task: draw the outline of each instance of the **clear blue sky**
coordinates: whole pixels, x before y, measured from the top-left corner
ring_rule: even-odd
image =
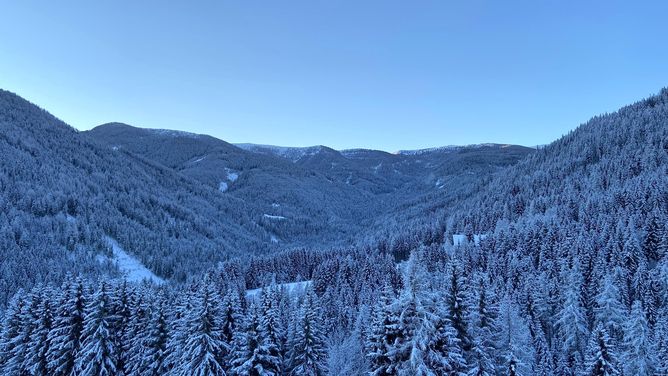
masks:
[[[486,142],[532,145],[548,143],[590,118],[647,96],[668,85],[668,2],[564,1],[306,1],[8,1],[0,0],[0,87],[20,94],[77,128],[85,130],[105,122],[119,121],[142,127],[177,129],[209,134],[231,142],[248,142],[295,146],[323,144],[337,148],[366,147],[388,150]]]

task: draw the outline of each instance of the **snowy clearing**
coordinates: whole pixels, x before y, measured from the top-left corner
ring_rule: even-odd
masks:
[[[230,182],[234,182],[239,178],[239,174],[237,171],[227,168],[226,167],[227,178]]]
[[[453,245],[456,246],[461,245],[467,243],[466,236],[467,235],[461,234],[454,234],[452,235]],[[475,234],[473,235],[474,239],[474,244],[478,245],[480,241],[486,238],[488,236],[485,234]]]
[[[279,287],[288,294],[291,295],[303,294],[310,285],[311,287],[312,281],[308,280],[306,281],[278,284]],[[246,298],[258,298],[262,291],[262,288],[246,290]]]
[[[157,284],[161,284],[165,282],[163,279],[157,276],[143,265],[141,262],[129,254],[119,245],[115,239],[109,237],[105,237],[105,241],[111,246],[113,254],[113,261],[129,282],[140,282],[147,280]]]
[[[282,216],[266,214],[263,214],[263,218],[264,217],[268,219],[280,220],[284,220],[287,218],[283,216]]]
[[[228,182],[220,182],[219,186],[219,190],[222,192],[226,192],[228,190],[229,186],[227,183]]]

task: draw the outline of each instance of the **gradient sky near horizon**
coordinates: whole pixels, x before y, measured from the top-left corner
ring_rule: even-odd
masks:
[[[176,129],[208,134],[229,141],[291,146],[326,145],[336,148],[366,147],[390,151],[447,145],[491,142],[537,145],[551,142],[597,114],[608,112],[651,95],[668,85],[667,2],[587,1],[289,1],[0,1],[0,88],[13,91],[81,130],[114,120],[141,127]]]

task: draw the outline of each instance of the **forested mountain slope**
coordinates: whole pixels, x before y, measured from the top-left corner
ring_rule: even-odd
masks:
[[[111,248],[113,241],[158,276],[167,280],[182,281],[231,257],[263,254],[269,251],[298,246],[325,248],[335,245],[352,244],[361,232],[380,216],[396,209],[395,203],[439,189],[434,183],[437,175],[449,178],[474,171],[480,176],[517,161],[530,150],[526,149],[507,157],[501,148],[489,154],[490,163],[483,166],[461,164],[453,171],[446,170],[449,163],[459,162],[446,156],[436,157],[427,162],[375,151],[316,154],[297,162],[274,156],[249,152],[212,137],[181,132],[140,129],[117,123],[107,124],[89,132],[78,132],[43,110],[10,92],[0,91],[0,207],[0,250],[3,262],[0,268],[0,305],[20,287],[30,287],[34,282],[59,281],[67,271],[91,275],[115,273]]]
[[[415,200],[423,200],[431,194],[440,194],[451,197],[453,192],[469,189],[489,175],[515,163],[535,150],[520,146],[491,144],[441,148],[392,154],[381,151],[361,149],[339,151],[323,146],[301,148],[246,144],[233,145],[205,135],[196,135],[173,131],[136,128],[124,124],[112,123],[99,126],[85,133],[92,139],[111,148],[126,150],[176,170],[185,175],[222,190],[228,195],[239,198],[266,214],[262,222],[263,226],[271,231],[274,240],[285,246],[342,245],[358,243],[361,234],[373,228],[372,224],[389,215],[402,211],[402,207]]]
[[[102,253],[109,254],[105,236],[115,239],[153,271],[162,277],[184,280],[189,273],[203,270],[218,262],[245,252],[262,252],[268,249],[270,235],[257,223],[262,214],[254,212],[245,202],[186,178],[168,168],[124,151],[100,147],[91,143],[83,135],[34,105],[7,91],[0,91],[0,213],[0,302],[19,287],[29,287],[31,282],[56,280],[67,272],[89,272],[109,269],[95,255]]]

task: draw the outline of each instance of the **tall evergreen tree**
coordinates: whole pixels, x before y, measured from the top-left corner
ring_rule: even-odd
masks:
[[[132,356],[132,368],[130,374],[140,376],[160,376],[168,373],[168,366],[166,361],[168,354],[169,328],[164,296],[160,296],[155,308],[150,316],[145,336],[142,340],[142,348],[133,347]]]
[[[374,309],[371,325],[365,347],[370,364],[370,375],[375,376],[387,376],[396,374],[392,366],[392,359],[389,354],[391,346],[394,346],[395,342],[400,334],[399,329],[399,317],[394,304],[394,292],[389,284],[385,284],[379,300]]]
[[[622,360],[624,375],[646,376],[653,375],[657,365],[655,342],[651,335],[649,327],[645,317],[644,311],[640,302],[636,300],[632,307],[631,315],[624,328],[624,350]]]
[[[517,306],[509,295],[507,294],[502,300],[499,308],[498,329],[496,337],[496,341],[499,347],[498,362],[502,365],[501,370],[505,375],[522,375],[527,376],[531,374],[533,368],[533,361],[535,358],[533,345],[530,336],[530,331],[525,319],[521,315]]]
[[[297,376],[318,376],[326,374],[326,366],[325,335],[322,331],[322,326],[317,297],[313,289],[309,288],[304,299],[297,322],[295,337],[291,350],[291,355],[290,374]]]
[[[616,341],[620,341],[623,333],[622,326],[626,316],[626,310],[621,302],[619,290],[612,275],[608,275],[602,282],[599,294],[596,295],[595,300],[596,306],[594,307],[595,321],[603,326],[607,333],[610,334]]]
[[[235,332],[243,330],[243,313],[237,290],[230,289],[223,298],[221,311],[222,325],[222,339],[226,347],[226,354],[224,357],[224,368],[229,369],[231,368],[233,357],[233,351]]]
[[[280,317],[280,291],[277,285],[274,284],[262,292],[260,310],[261,310],[260,323],[260,331],[262,339],[262,350],[268,354],[267,359],[276,360],[271,363],[267,363],[264,368],[266,372],[272,372],[276,374],[281,374],[283,367],[283,359],[284,353],[283,348],[285,345],[285,332]]]
[[[619,366],[617,358],[603,323],[599,323],[591,337],[587,351],[585,363],[585,370],[584,375],[591,376],[610,376],[619,375]]]
[[[186,334],[188,333],[181,357],[181,362],[178,373],[182,375],[210,376],[218,376],[225,375],[222,359],[223,352],[222,329],[220,325],[220,302],[211,282],[207,280],[200,289],[194,308],[187,320]]]
[[[16,339],[19,337],[22,330],[22,316],[26,307],[26,303],[23,291],[19,290],[9,302],[7,309],[4,313],[3,318],[4,318],[0,338],[0,370],[2,370],[4,374],[11,374],[13,368],[8,364],[13,350],[16,345]]]
[[[469,313],[466,303],[466,281],[462,272],[464,268],[457,262],[453,262],[449,269],[448,284],[447,289],[446,302],[449,312],[451,322],[453,327],[457,333],[457,336],[460,342],[466,358],[472,346],[472,342],[469,331],[467,319]]]
[[[25,368],[29,370],[30,374],[35,376],[44,375],[51,375],[52,373],[48,365],[47,354],[48,354],[50,342],[48,340],[48,336],[53,326],[53,314],[50,299],[51,297],[47,289],[43,288],[38,291],[40,295],[40,303],[31,318],[36,321],[35,327],[29,338],[29,346],[26,355],[25,364]]]
[[[77,374],[82,375],[99,376],[116,375],[121,371],[116,368],[118,363],[118,349],[116,348],[115,335],[113,328],[113,324],[115,319],[112,314],[111,300],[109,288],[106,282],[101,282],[97,290],[86,307],[81,340],[81,350],[78,352],[76,362]]]
[[[49,363],[49,368],[53,375],[70,375],[74,369],[76,358],[80,349],[82,331],[83,331],[86,301],[83,281],[79,278],[73,282],[66,282],[63,286],[63,296],[56,308],[55,313],[53,327],[49,334],[48,339],[50,343],[49,350],[47,356]]]
[[[239,331],[235,336],[233,351],[233,356],[231,374],[239,376],[263,376],[261,375],[275,376],[275,374],[265,370],[265,364],[274,364],[276,359],[267,359],[268,355],[262,348],[261,321],[258,307],[254,303],[248,310],[242,331]]]
[[[568,275],[568,282],[562,307],[557,316],[555,323],[560,335],[562,347],[562,357],[561,362],[564,372],[575,374],[580,370],[583,364],[583,352],[587,342],[588,331],[584,308],[583,308],[580,297],[582,286],[581,275],[576,262],[575,265],[570,271]]]

